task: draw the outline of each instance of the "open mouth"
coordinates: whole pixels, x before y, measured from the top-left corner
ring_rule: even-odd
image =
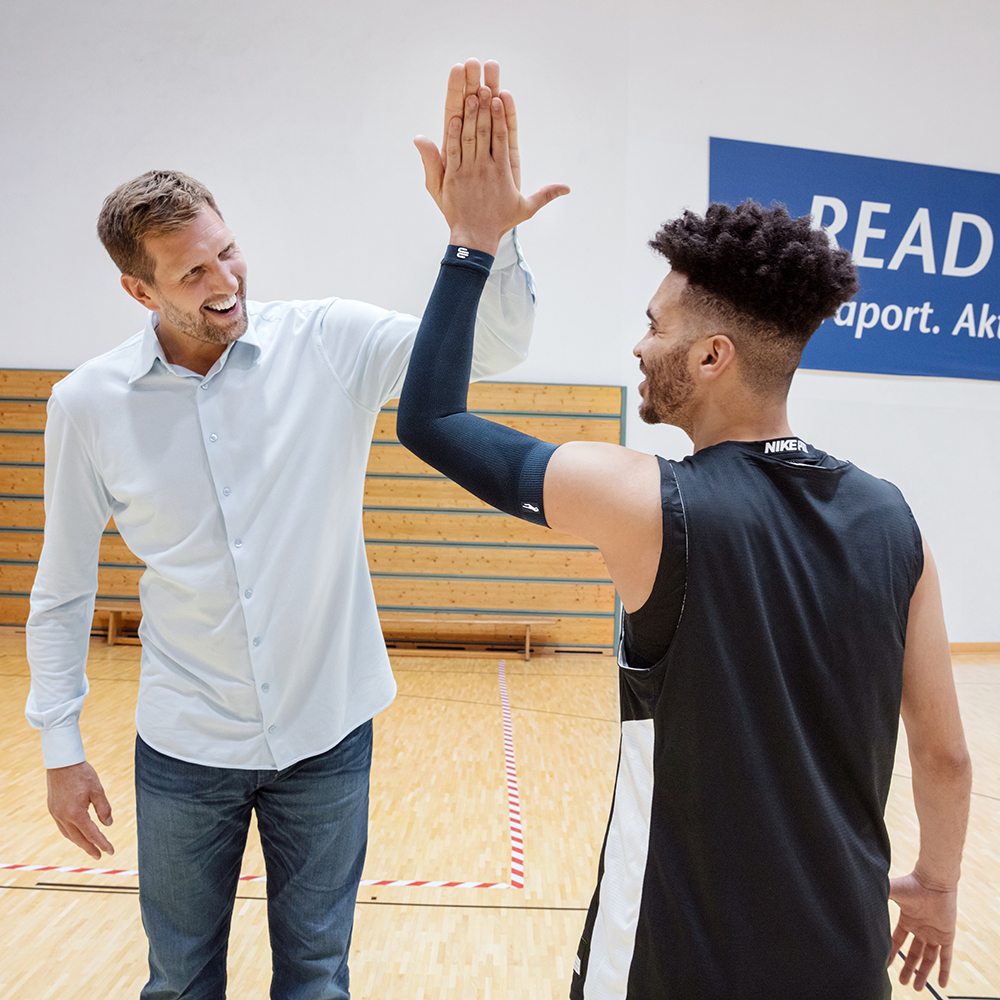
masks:
[[[205,305],[204,308],[211,313],[221,316],[228,316],[234,314],[237,308],[238,299],[235,292],[230,297],[223,301],[212,305]]]

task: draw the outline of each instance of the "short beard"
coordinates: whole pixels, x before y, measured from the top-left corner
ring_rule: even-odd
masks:
[[[694,382],[687,365],[690,342],[676,346],[667,356],[661,358],[651,367],[643,362],[646,379],[646,390],[639,407],[639,415],[644,422],[653,425],[663,423],[685,428],[686,424],[684,416],[687,407],[694,394]]]
[[[201,342],[224,347],[236,341],[246,332],[248,321],[246,310],[245,285],[240,281],[237,296],[240,306],[239,314],[223,327],[213,323],[199,313],[194,316],[176,309],[168,303],[161,302],[160,315],[172,330]]]

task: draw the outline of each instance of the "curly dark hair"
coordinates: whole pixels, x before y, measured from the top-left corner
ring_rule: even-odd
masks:
[[[703,218],[691,212],[664,224],[649,244],[669,261],[673,270],[685,276],[690,284],[774,329],[780,335],[797,341],[800,349],[820,324],[858,291],[857,273],[849,251],[832,248],[825,233],[812,228],[809,215],[792,219],[784,206],[776,204],[769,210],[750,199],[733,208],[720,202],[710,205]]]

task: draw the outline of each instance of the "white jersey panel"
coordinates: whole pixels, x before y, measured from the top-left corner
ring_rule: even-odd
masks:
[[[654,723],[652,719],[622,722],[621,749],[614,804],[605,847],[603,875],[600,884],[599,905],[592,937],[584,994],[585,1000],[622,1000],[627,996],[628,977],[633,954],[648,852],[653,780]]]

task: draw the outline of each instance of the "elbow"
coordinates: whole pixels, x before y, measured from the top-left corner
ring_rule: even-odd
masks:
[[[930,748],[911,748],[911,759],[914,770],[918,770],[955,785],[971,785],[972,777],[972,761],[964,739],[948,744],[943,744]]]
[[[417,456],[425,460],[432,449],[431,444],[432,424],[411,413],[402,404],[397,416],[396,429],[396,437],[401,444]]]

